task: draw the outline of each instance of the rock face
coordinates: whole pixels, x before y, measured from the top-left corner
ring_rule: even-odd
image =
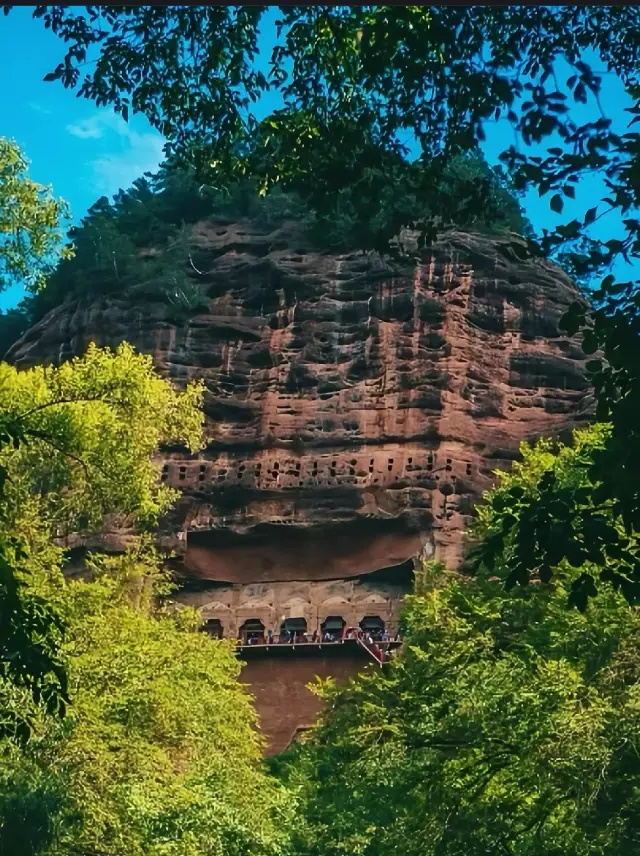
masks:
[[[161,463],[163,480],[183,490],[181,499],[162,525],[163,543],[177,551],[185,574],[218,584],[270,586],[295,581],[313,582],[319,593],[324,581],[351,579],[400,564],[419,552],[435,553],[451,568],[460,562],[465,528],[480,493],[490,486],[494,469],[509,466],[521,440],[564,431],[586,417],[591,403],[579,343],[557,334],[557,319],[579,294],[567,276],[551,263],[508,257],[511,239],[451,232],[411,267],[370,254],[329,255],[308,248],[291,224],[271,231],[246,223],[198,223],[191,238],[198,251],[199,280],[209,299],[209,311],[181,321],[167,303],[141,302],[122,295],[70,302],[54,310],[15,345],[8,357],[19,365],[61,360],[83,352],[90,340],[104,347],[126,340],[153,356],[160,371],[178,383],[194,378],[205,379],[209,442],[204,453],[192,458],[178,450],[168,451]],[[235,633],[242,617],[239,613],[227,626]]]

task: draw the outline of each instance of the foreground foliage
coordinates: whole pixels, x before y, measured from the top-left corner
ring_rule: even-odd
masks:
[[[239,664],[231,647],[201,634],[196,612],[176,612],[166,600],[170,587],[151,548],[143,545],[123,557],[90,561],[90,579],[66,582],[62,575],[64,552],[58,541],[70,532],[88,534],[118,521],[149,529],[175,495],[161,483],[152,457],[161,443],[172,441],[197,449],[202,435],[201,387],[195,383],[180,394],[155,374],[151,361],[124,344],[116,352],[90,347],[86,355],[57,367],[38,367],[24,371],[0,364],[0,464],[3,479],[0,497],[0,612],[0,853],[25,856],[233,856],[279,854],[286,841],[286,807],[279,787],[261,771],[254,710],[238,679]]]
[[[326,685],[321,692],[329,705],[321,725],[307,743],[280,764],[280,774],[300,795],[302,808],[295,834],[295,852],[317,856],[430,856],[480,856],[489,853],[536,856],[542,853],[569,856],[621,856],[638,851],[640,839],[635,819],[640,809],[638,789],[640,733],[640,619],[620,596],[607,589],[585,614],[567,608],[568,585],[557,578],[554,590],[541,584],[506,594],[500,581],[452,579],[428,579],[428,585],[408,602],[408,635],[404,653],[384,670],[360,677],[345,690]]]
[[[230,643],[215,641],[199,631],[200,621],[195,611],[172,612],[170,604],[157,606],[157,597],[167,593],[167,581],[157,569],[153,552],[138,550],[118,559],[97,559],[92,563],[93,581],[71,581],[63,590],[50,593],[67,627],[61,657],[69,676],[69,709],[63,721],[39,714],[33,738],[24,750],[7,741],[0,743],[0,852],[30,856],[73,856],[263,856],[282,852],[288,825],[284,791],[260,769],[260,743],[255,731],[255,712],[238,679],[240,665]]]
[[[0,291],[14,281],[22,282],[30,291],[36,291],[43,286],[47,274],[52,272],[59,258],[69,258],[72,250],[64,244],[64,221],[69,219],[69,211],[65,202],[52,196],[52,190],[33,181],[27,174],[28,162],[16,143],[0,137]]]
[[[475,532],[494,549],[493,572],[481,572],[474,578],[447,573],[433,564],[418,574],[416,594],[407,600],[407,635],[403,653],[388,666],[361,677],[344,690],[326,683],[318,688],[329,704],[321,723],[308,741],[279,763],[280,774],[302,797],[297,852],[319,856],[370,856],[380,853],[414,856],[480,856],[489,853],[536,856],[542,853],[569,856],[620,856],[638,851],[640,836],[635,820],[640,810],[637,782],[640,772],[640,615],[608,581],[585,612],[570,608],[567,602],[581,570],[559,560],[551,584],[543,573],[529,586],[505,590],[505,578],[513,584],[520,565],[518,540],[498,542],[493,527],[500,531],[500,518],[515,498],[534,491],[544,474],[555,476],[558,491],[574,497],[587,482],[582,460],[606,441],[608,427],[598,426],[578,432],[573,446],[556,449],[548,440],[523,449],[523,461],[502,477],[480,513]],[[625,565],[608,557],[609,580]],[[548,539],[553,540],[557,523],[550,517]],[[591,522],[597,539],[598,522]]]
[[[572,446],[555,445],[551,440],[541,440],[533,447],[521,446],[523,460],[515,464],[512,473],[499,473],[499,485],[488,493],[485,504],[479,508],[479,517],[474,533],[475,544],[470,555],[470,567],[475,570],[486,568],[503,576],[509,590],[517,583],[526,585],[532,577],[547,583],[559,572],[572,568],[571,602],[584,611],[590,596],[597,594],[599,581],[620,590],[629,603],[636,604],[640,599],[637,517],[626,510],[619,499],[611,496],[611,480],[596,481],[607,464],[616,472],[620,463],[614,456],[617,444],[613,426],[602,422],[589,429],[575,432]],[[624,482],[617,489],[624,496]]]
[[[66,679],[57,653],[62,635],[62,619],[43,589],[44,581],[62,583],[60,568],[62,557],[51,540],[71,533],[103,528],[106,515],[148,527],[169,504],[175,494],[161,484],[151,457],[161,443],[178,440],[194,448],[200,443],[202,416],[199,406],[202,388],[193,384],[180,394],[155,374],[150,357],[135,354],[125,343],[115,353],[90,346],[86,355],[57,367],[37,367],[23,371],[0,363],[0,627],[0,731],[27,740],[31,729],[29,710],[17,701],[13,691],[25,688],[52,713],[63,713],[67,695]]]
[[[277,183],[295,188],[322,213],[335,206],[336,194],[347,187],[374,190],[383,173],[381,158],[408,166],[412,158],[407,139],[415,140],[424,169],[435,163],[442,168],[453,155],[474,150],[484,139],[487,122],[505,121],[504,161],[515,171],[518,187],[534,186],[549,197],[552,210],[560,212],[582,177],[595,169],[606,174],[606,206],[622,213],[626,238],[606,245],[588,241],[588,228],[600,212],[593,209],[544,237],[547,249],[585,239],[573,262],[583,270],[626,252],[637,252],[640,222],[629,214],[638,201],[632,165],[638,161],[639,133],[616,134],[599,99],[602,66],[619,76],[638,110],[639,11],[636,7],[454,6],[319,5],[274,7],[260,6],[172,6],[158,8],[145,6],[97,7],[36,6],[32,14],[65,43],[63,59],[47,77],[102,105],[110,105],[127,119],[130,112],[142,112],[168,140],[170,152],[197,166],[200,174],[258,176],[266,189]],[[573,119],[569,105],[591,101],[599,116],[595,122]],[[263,118],[259,98],[266,92],[277,95],[283,105]],[[267,57],[258,57],[260,29],[276,25]],[[546,158],[526,148],[543,140],[551,143]],[[371,201],[365,193],[359,210],[365,221]],[[521,145],[512,144],[514,131]]]

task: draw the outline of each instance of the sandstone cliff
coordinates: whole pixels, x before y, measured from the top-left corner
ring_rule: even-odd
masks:
[[[180,321],[168,304],[119,295],[69,301],[51,312],[15,345],[8,357],[19,365],[61,360],[82,352],[90,341],[112,346],[124,339],[153,356],[160,370],[177,382],[203,377],[207,387],[208,447],[197,459],[169,449],[161,463],[163,479],[182,490],[182,498],[162,526],[163,543],[176,549],[189,576],[243,584],[352,578],[401,563],[421,550],[433,550],[451,567],[460,561],[463,531],[475,504],[497,468],[509,465],[522,439],[557,433],[584,419],[591,402],[578,343],[557,334],[557,319],[578,294],[570,279],[551,263],[508,257],[508,240],[454,232],[447,235],[412,268],[371,254],[328,255],[306,247],[291,225],[268,231],[239,223],[199,223],[191,234],[200,273],[193,273],[210,299],[208,311]]]

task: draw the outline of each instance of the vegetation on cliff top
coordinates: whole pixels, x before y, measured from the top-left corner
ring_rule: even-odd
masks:
[[[73,243],[73,257],[61,262],[47,279],[46,287],[0,317],[0,340],[5,351],[31,325],[66,299],[123,293],[142,299],[167,301],[179,316],[207,308],[207,298],[200,285],[197,269],[207,266],[207,251],[196,249],[191,239],[191,227],[199,221],[226,222],[247,218],[262,228],[276,227],[287,220],[295,221],[298,237],[333,253],[370,245],[370,235],[380,227],[380,217],[395,218],[403,226],[435,217],[442,226],[522,233],[528,229],[517,200],[510,189],[505,174],[490,168],[479,154],[456,158],[435,185],[434,180],[417,167],[411,175],[381,174],[376,192],[386,200],[383,212],[374,204],[370,221],[358,220],[358,207],[354,202],[355,189],[346,188],[337,194],[333,210],[322,216],[316,215],[293,194],[275,189],[266,197],[260,196],[255,182],[244,179],[227,188],[210,186],[197,181],[194,172],[166,165],[157,174],[140,177],[129,190],[119,192],[111,203],[105,196],[94,204],[79,226],[70,230],[69,238]]]

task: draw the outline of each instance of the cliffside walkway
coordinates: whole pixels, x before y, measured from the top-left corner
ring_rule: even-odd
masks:
[[[296,642],[281,642],[250,644],[241,644],[237,646],[237,651],[241,658],[245,660],[271,659],[277,657],[281,657],[350,656],[360,653],[373,660],[380,665],[385,662],[394,650],[400,647],[402,641],[370,642],[360,638],[347,638],[336,641]]]

